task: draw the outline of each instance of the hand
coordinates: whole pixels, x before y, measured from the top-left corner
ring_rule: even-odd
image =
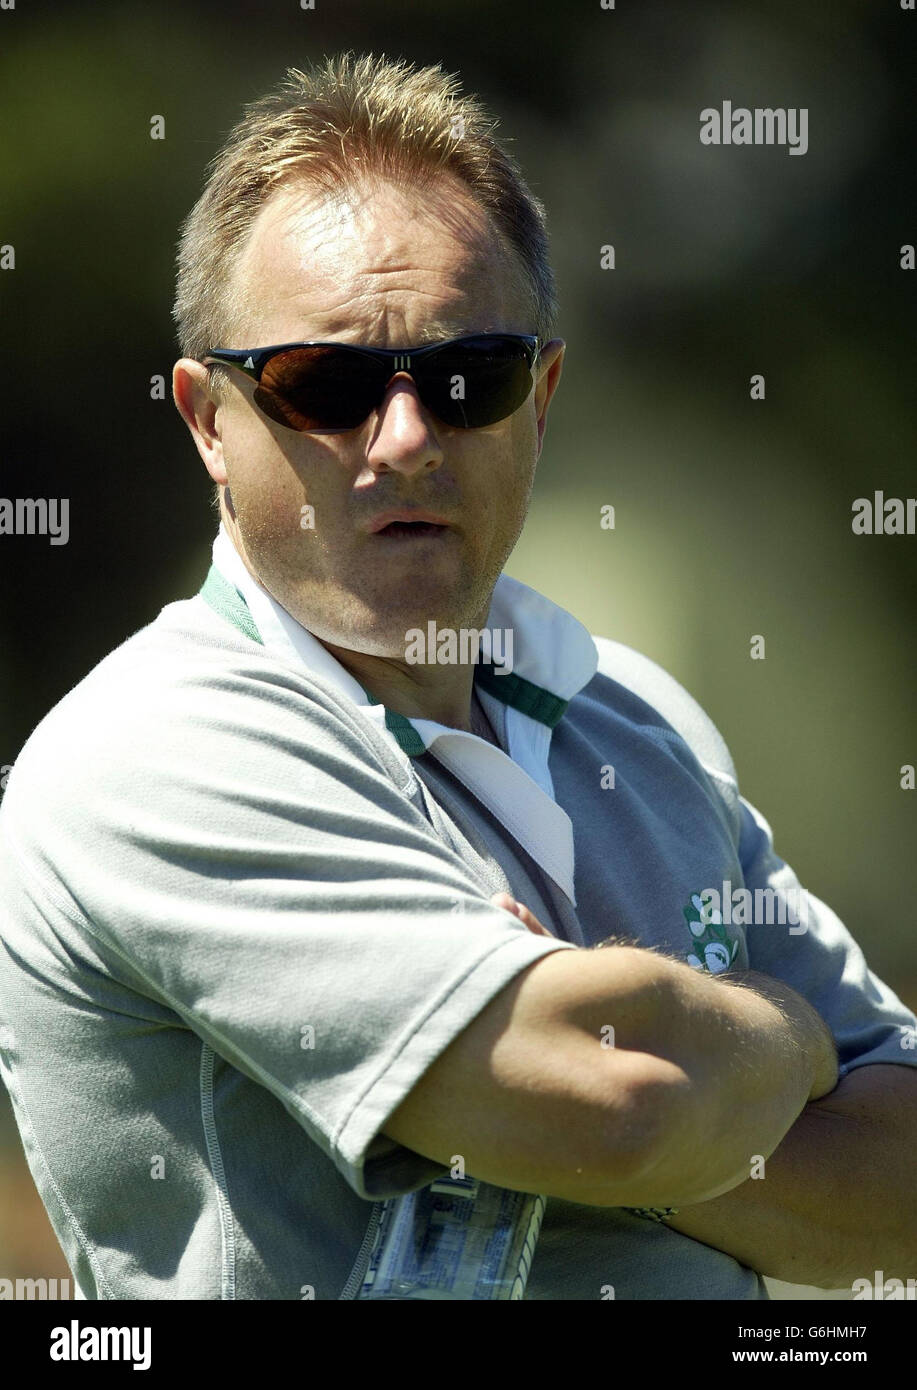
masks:
[[[491,902],[515,915],[533,934],[550,937],[554,934],[548,929],[523,905],[506,892],[501,892],[491,896]]]

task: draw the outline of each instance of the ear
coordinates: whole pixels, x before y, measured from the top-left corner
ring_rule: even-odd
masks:
[[[198,451],[211,477],[216,484],[226,486],[228,482],[223,454],[220,421],[221,402],[217,396],[206,367],[193,359],[183,358],[174,364],[172,380],[173,401],[191,433]]]
[[[565,351],[565,342],[560,339],[552,339],[541,351],[537,371],[535,394],[536,417],[538,432],[538,457],[542,449],[548,406],[559,383]]]

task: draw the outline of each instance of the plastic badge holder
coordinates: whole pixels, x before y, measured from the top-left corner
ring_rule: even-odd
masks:
[[[360,1299],[415,1300],[519,1300],[523,1297],[545,1209],[545,1197],[503,1189],[468,1177],[461,1179],[443,1178],[420,1190],[385,1202],[360,1294]]]

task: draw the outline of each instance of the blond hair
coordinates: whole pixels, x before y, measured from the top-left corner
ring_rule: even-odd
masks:
[[[530,191],[514,158],[492,137],[497,123],[475,97],[460,96],[460,80],[433,66],[418,69],[404,61],[348,52],[304,73],[292,67],[274,90],[244,108],[244,113],[212,161],[203,194],[183,222],[178,247],[176,296],[173,311],[182,355],[199,360],[209,348],[230,343],[235,324],[232,272],[259,210],[280,185],[294,177],[331,195],[371,175],[423,189],[442,171],[464,182],[476,203],[489,215],[526,289],[532,330],[546,342],[553,334],[557,313],[556,293],[550,261],[544,206]]]

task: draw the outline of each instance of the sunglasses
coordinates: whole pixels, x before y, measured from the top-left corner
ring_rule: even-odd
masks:
[[[497,423],[515,412],[529,396],[533,385],[533,370],[542,346],[537,335],[483,334],[402,350],[371,348],[331,342],[294,343],[249,350],[211,349],[202,359],[203,364],[218,363],[239,369],[256,382],[254,401],[266,416],[289,429],[306,432],[332,432],[355,429],[381,404],[393,375],[404,371],[412,377],[424,406],[448,426],[472,430]]]

